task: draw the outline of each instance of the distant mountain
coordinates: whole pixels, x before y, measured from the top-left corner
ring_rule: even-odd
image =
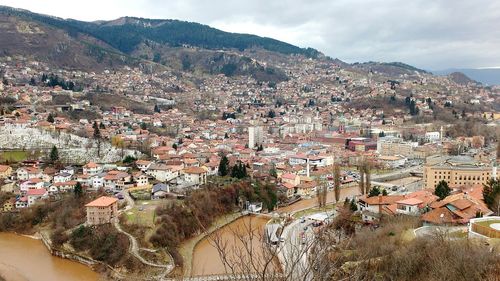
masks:
[[[375,62],[369,61],[371,62],[357,63],[353,63],[352,66],[353,68],[362,69],[366,71],[371,71],[376,72],[390,76],[407,75],[413,75],[416,73],[427,73],[427,71],[423,70],[407,64],[400,62]]]
[[[92,70],[128,65],[149,70],[162,67],[196,73],[235,75],[249,75],[260,81],[271,81],[276,82],[286,80],[287,76],[277,67],[270,64],[263,65],[246,55],[250,51],[262,50],[272,56],[303,55],[310,58],[324,58],[323,54],[313,48],[302,48],[274,39],[247,34],[230,33],[197,23],[174,20],[167,20],[124,17],[110,21],[87,22],[70,19],[66,19],[34,13],[26,10],[0,6],[0,56],[11,56],[20,55],[43,61],[58,67]]]
[[[169,45],[170,47],[189,46],[215,50],[220,49],[233,49],[241,51],[255,47],[262,48],[269,51],[285,54],[300,54],[314,58],[323,54],[313,48],[302,48],[275,39],[253,35],[226,32],[198,23],[175,20],[150,19],[130,17],[125,17],[110,21],[103,21],[87,22],[69,19],[65,19],[33,13],[29,11],[4,6],[0,6],[0,13],[38,21],[54,27],[66,30],[72,36],[76,36],[80,33],[92,36],[125,53],[131,53],[142,43],[148,41]]]
[[[500,68],[485,68],[483,69],[450,69],[438,71],[433,71],[431,72],[437,75],[448,75],[455,72],[459,72],[474,80],[486,85],[500,85]]]
[[[465,85],[472,83],[477,84],[478,82],[474,80],[471,79],[463,73],[461,72],[453,72],[448,75],[451,80],[458,84]]]

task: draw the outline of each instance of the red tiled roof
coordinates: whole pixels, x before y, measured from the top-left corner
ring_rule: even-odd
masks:
[[[184,173],[193,174],[202,174],[207,172],[206,170],[200,167],[189,167],[184,169]]]
[[[46,192],[47,191],[43,188],[39,189],[29,189],[27,192],[27,196],[41,196],[45,194]]]
[[[87,207],[106,207],[111,205],[118,201],[118,199],[113,197],[102,196],[95,200],[85,205]]]

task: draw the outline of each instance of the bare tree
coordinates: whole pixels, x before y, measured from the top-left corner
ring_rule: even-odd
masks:
[[[370,164],[367,162],[364,163],[364,165],[365,181],[365,194],[369,194],[369,192],[371,188],[371,175]]]
[[[358,165],[359,177],[359,187],[361,195],[364,195],[365,193],[365,178],[364,169],[363,165]]]

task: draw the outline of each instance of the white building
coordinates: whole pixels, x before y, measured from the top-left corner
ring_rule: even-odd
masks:
[[[434,142],[439,141],[441,136],[440,132],[436,131],[434,132],[426,132],[425,135],[425,140],[429,142]]]
[[[248,147],[251,149],[255,148],[263,143],[263,128],[260,126],[254,126],[248,128],[248,133],[249,135],[248,142],[249,140]]]

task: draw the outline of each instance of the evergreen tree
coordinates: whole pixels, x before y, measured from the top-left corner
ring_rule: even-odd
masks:
[[[229,171],[229,162],[228,158],[224,155],[221,159],[219,164],[218,171],[219,176],[224,176],[228,175]]]
[[[380,189],[377,187],[373,187],[369,192],[368,197],[371,197],[380,195],[381,193]]]
[[[350,210],[353,212],[357,211],[358,209],[354,199],[355,198],[351,199],[350,204]]]
[[[442,200],[451,194],[451,190],[448,185],[448,184],[445,180],[441,180],[437,185],[435,189],[434,194],[439,197],[439,200]]]
[[[50,112],[47,118],[47,121],[51,123],[54,123],[55,121],[53,116]]]
[[[158,105],[155,104],[154,108],[154,112],[158,113],[162,112],[161,111]]]
[[[178,146],[175,142],[172,146],[172,149],[173,147],[176,151],[178,148]]]
[[[81,197],[83,193],[83,189],[80,182],[77,182],[75,186],[74,187],[74,194],[76,198],[80,198]]]
[[[105,127],[104,123],[100,122],[99,125],[99,129],[105,129]]]
[[[98,157],[100,157],[101,141],[101,135],[97,121],[94,121],[93,128],[94,129],[93,136],[94,138],[97,142],[97,153]]]
[[[54,163],[58,161],[59,160],[59,156],[57,147],[54,145],[51,150],[50,155],[50,159],[52,163]]]

